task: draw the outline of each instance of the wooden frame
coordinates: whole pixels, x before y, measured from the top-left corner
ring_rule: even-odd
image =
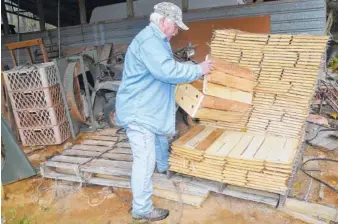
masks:
[[[17,42],[4,45],[8,48],[8,49],[10,52],[14,66],[18,66],[17,60],[15,55],[14,50],[17,49],[25,48],[29,58],[31,64],[33,64],[33,59],[31,54],[30,47],[35,46],[40,46],[41,51],[43,56],[44,62],[49,62],[48,54],[47,53],[43,42],[41,38],[37,39],[34,39],[32,40]]]

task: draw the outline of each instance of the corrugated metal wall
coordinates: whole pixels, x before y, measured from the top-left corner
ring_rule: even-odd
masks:
[[[326,5],[324,0],[291,0],[285,1],[272,2],[250,5],[243,5],[219,8],[201,11],[192,11],[184,14],[184,20],[188,22],[201,20],[221,18],[228,18],[263,15],[271,15],[271,33],[304,33],[318,35],[322,35],[325,33],[326,15]],[[84,46],[99,45],[112,42],[129,43],[132,39],[142,28],[148,24],[148,18],[139,19],[105,22],[81,26],[65,27],[61,28],[61,48],[62,50],[74,47]],[[38,38],[43,38],[44,42],[47,47],[52,46],[56,48],[58,43],[57,36],[57,29],[50,31],[21,34],[20,41]],[[18,41],[18,36],[14,35],[8,37],[2,38],[2,66],[7,64],[12,68],[12,62],[9,53],[3,44]],[[18,59],[22,63],[27,60],[24,51],[20,51]]]

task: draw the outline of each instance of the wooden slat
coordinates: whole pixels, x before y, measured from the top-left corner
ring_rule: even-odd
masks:
[[[16,42],[4,45],[10,50],[12,50],[16,49],[29,47],[39,45],[42,43],[42,39],[33,39],[31,40],[24,41],[18,42]]]
[[[121,137],[113,136],[89,136],[85,138],[88,138],[86,139],[97,140],[105,141],[116,142],[118,140],[119,140],[123,139]]]
[[[74,156],[80,156],[95,157],[100,156],[100,158],[106,158],[121,161],[132,161],[132,155],[128,154],[113,153],[109,151],[109,152],[102,154],[101,152],[97,152],[80,150],[75,150],[71,149],[69,150],[65,150],[63,153],[63,155]]]
[[[236,101],[248,104],[252,104],[252,100],[253,96],[252,93],[245,92],[238,90],[230,88],[215,84],[211,83],[206,83],[203,90],[204,94],[222,98],[225,99]]]
[[[59,155],[54,157],[50,160],[57,162],[60,162],[78,164],[83,164],[87,162],[88,165],[103,166],[108,166],[120,168],[131,168],[132,164],[132,162],[119,161],[115,161],[103,159],[95,159],[91,160],[91,158],[77,157],[67,156]]]
[[[203,130],[184,144],[184,147],[194,149],[196,149],[197,145],[209,136],[215,129],[216,128],[206,126]]]
[[[115,176],[131,176],[131,169],[125,169],[117,167],[101,166],[93,166],[89,164],[86,164],[79,166],[79,164],[73,164],[60,162],[50,161],[46,161],[44,164],[45,166],[59,168],[65,169],[69,169],[70,171],[74,171],[75,174],[80,171],[84,172],[88,172],[98,174],[105,174]]]
[[[111,148],[112,147],[102,146],[90,145],[86,145],[80,144],[82,145],[75,145],[71,147],[71,149],[78,150],[96,151],[101,152],[105,151]],[[124,148],[118,147],[111,150],[108,152],[112,152],[124,154],[132,154],[131,150],[127,148]]]
[[[84,140],[80,143],[86,145],[105,146],[113,147],[114,146],[119,147],[123,147],[130,148],[130,144],[126,142],[120,142],[116,144],[115,142],[102,141],[94,140]]]
[[[249,80],[253,80],[254,78],[253,71],[249,69],[245,68],[242,67],[232,63],[227,62],[227,61],[216,58],[210,58],[210,60],[212,60],[214,65],[214,69],[222,72],[228,74],[239,77]]]
[[[212,131],[212,133],[206,138],[202,141],[195,147],[197,150],[201,150],[204,151],[217,139],[223,134],[224,130],[220,129],[215,129],[217,130]]]
[[[252,92],[254,87],[254,82],[251,80],[246,79],[239,77],[215,70],[210,74],[206,75],[205,77],[208,81],[209,82],[221,85],[248,92]]]
[[[219,110],[229,111],[240,112],[245,112],[249,110],[251,106],[248,104],[235,101],[227,99],[217,98],[219,97],[210,96],[206,95],[203,100],[201,104],[201,107]]]
[[[216,120],[229,122],[234,123],[240,122],[242,118],[246,117],[240,112],[226,111],[213,109],[205,108],[200,108],[195,116],[196,118],[207,119],[212,119]]]

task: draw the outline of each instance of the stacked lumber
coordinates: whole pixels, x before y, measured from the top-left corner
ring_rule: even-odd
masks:
[[[235,105],[228,110],[233,112],[227,114],[220,119],[219,120],[220,115],[216,115],[215,117],[210,117],[209,115],[201,117],[201,124],[209,125],[230,130],[237,130],[239,131],[245,129],[247,123],[252,110],[253,89],[256,84],[254,81],[254,75],[253,71],[247,68],[240,66],[239,65],[215,58],[211,58],[214,64],[214,70],[209,74],[204,77],[204,85],[203,94],[230,100]],[[237,116],[234,118],[234,113]],[[211,120],[210,118],[215,118]]]
[[[214,60],[214,70],[204,78],[204,81],[199,80],[192,83],[179,85],[176,91],[176,101],[192,118],[198,118],[203,122],[210,123],[211,126],[240,130],[244,129],[250,115],[252,108],[251,106],[253,97],[254,81],[254,74],[252,70],[215,58]]]
[[[313,94],[322,60],[322,56],[328,40],[327,36],[286,35],[268,34],[258,34],[246,33],[234,30],[216,30],[211,45],[211,53],[213,57],[219,58],[242,66],[253,70],[255,75],[255,80],[257,84],[254,89],[253,108],[247,126],[247,130],[264,133],[279,134],[283,133],[284,136],[296,137],[301,135],[303,128],[304,121],[308,114],[309,104]]]
[[[173,143],[172,149],[172,153],[169,160],[170,165],[169,169],[176,172],[234,185],[283,194],[287,191],[287,182],[292,173],[293,161],[299,145],[299,140],[294,138],[281,136],[249,133],[243,132],[229,131],[208,126],[198,125],[189,130],[187,133]]]
[[[179,94],[176,98],[184,110],[190,109],[193,115],[200,118],[202,124],[191,129],[173,144],[172,154],[170,158],[170,170],[194,176],[239,186],[282,194],[286,193],[289,180],[293,171],[293,165],[308,112],[322,60],[322,56],[328,40],[327,36],[275,35],[253,34],[232,30],[215,30],[211,45],[211,54],[214,59],[216,67],[212,74],[205,77],[201,92],[200,88],[197,95],[190,90],[194,85],[180,87]],[[218,111],[209,109],[214,103],[213,99],[204,100],[208,96],[235,102],[237,107],[241,103],[249,105],[245,110],[231,111],[223,109],[234,104],[223,102],[222,110],[218,104]],[[253,71],[254,76],[242,81],[238,81],[245,68]],[[232,68],[237,77],[231,79],[224,72],[223,68]],[[197,102],[193,105],[182,101],[187,95]],[[250,91],[253,92],[252,101],[249,97]],[[249,132],[238,132],[245,129]]]

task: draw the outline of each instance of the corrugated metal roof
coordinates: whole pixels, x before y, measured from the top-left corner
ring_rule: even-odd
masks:
[[[242,5],[205,10],[191,11],[184,14],[184,19],[186,22],[220,18],[229,18],[264,15],[271,15],[271,33],[304,33],[316,35],[325,35],[326,13],[326,5],[324,0],[299,0],[297,1],[291,0],[289,1],[281,1],[247,5]],[[129,43],[132,39],[142,28],[148,24],[148,18],[142,18],[138,19],[117,21],[107,21],[83,26],[61,27],[61,45],[63,50],[74,47],[98,45],[115,42],[125,43]],[[27,40],[37,38],[42,38],[47,47],[51,45],[57,45],[57,29],[50,31],[22,34],[20,36],[20,40]],[[2,38],[2,65],[8,64],[12,66],[10,55],[3,44],[18,41],[17,35]],[[18,60],[22,61],[27,61],[23,52]]]

